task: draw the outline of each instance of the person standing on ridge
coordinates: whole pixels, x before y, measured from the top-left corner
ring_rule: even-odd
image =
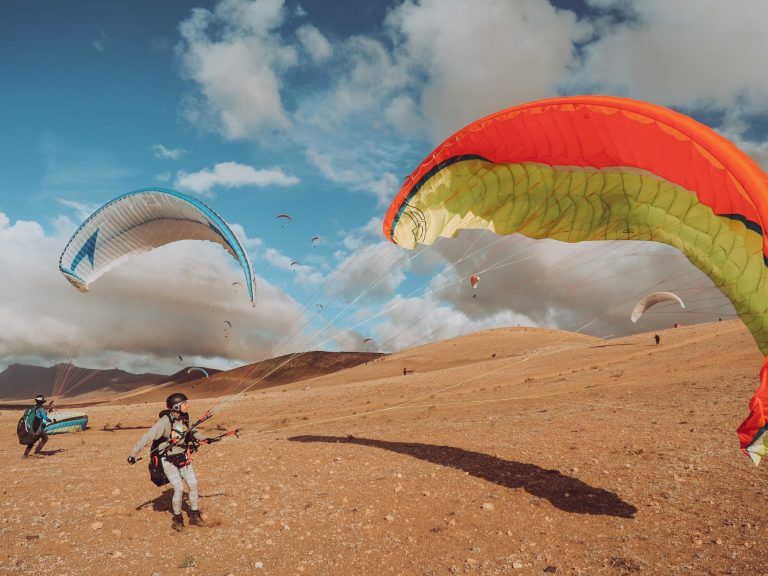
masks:
[[[182,503],[185,481],[188,487],[190,509],[189,520],[191,525],[202,526],[206,524],[198,505],[198,489],[196,476],[191,462],[190,453],[193,446],[207,444],[208,440],[200,436],[197,431],[189,428],[188,399],[183,393],[174,393],[167,398],[166,403],[167,410],[161,411],[159,420],[137,442],[128,458],[128,462],[133,465],[136,461],[136,456],[147,444],[152,443],[151,457],[158,457],[164,473],[173,488],[172,509],[173,513],[172,528],[180,532],[184,526],[182,511]]]
[[[657,334],[654,335],[654,339],[657,347],[658,346],[660,345],[660,336]]]
[[[42,394],[35,397],[35,407],[30,409],[28,418],[32,419],[29,429],[34,435],[32,442],[28,443],[22,458],[28,458],[35,443],[40,439],[40,442],[35,450],[35,454],[39,454],[44,446],[47,442],[49,437],[45,432],[45,426],[56,421],[49,417],[46,409],[44,405],[46,400]]]

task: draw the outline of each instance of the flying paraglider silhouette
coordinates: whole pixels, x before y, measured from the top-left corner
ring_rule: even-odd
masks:
[[[479,275],[475,274],[473,274],[470,278],[470,282],[471,286],[473,289],[473,298],[477,298],[476,288],[480,280]]]

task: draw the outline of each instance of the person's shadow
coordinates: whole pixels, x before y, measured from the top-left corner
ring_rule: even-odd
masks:
[[[549,500],[552,505],[567,512],[632,518],[637,511],[636,507],[622,500],[617,494],[601,488],[593,487],[576,478],[565,475],[556,470],[548,470],[533,464],[510,461],[485,454],[448,446],[442,446],[418,443],[395,442],[363,438],[306,435],[291,437],[289,441],[304,442],[344,443],[380,448],[427,461],[432,463],[465,471],[474,476],[507,488],[522,488],[532,495]]]
[[[36,454],[48,457],[53,456],[59,453],[66,451],[66,449],[62,448],[58,448],[60,449],[45,450],[41,450],[34,453]]]
[[[172,508],[173,488],[167,488],[162,494],[155,498],[145,502],[136,507],[137,512],[145,508],[151,506],[152,510],[156,512],[172,512]],[[225,493],[213,493],[215,494],[199,495],[200,500],[201,499],[213,498],[226,495]],[[186,494],[182,501],[182,509],[188,513],[190,510]]]

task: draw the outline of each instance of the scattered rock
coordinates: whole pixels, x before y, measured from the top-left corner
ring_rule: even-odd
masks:
[[[99,530],[103,527],[103,523],[101,522],[95,522],[91,524],[91,528],[94,530]]]
[[[494,506],[492,503],[485,503],[482,505],[482,509],[486,511],[493,511],[495,507]]]
[[[522,569],[524,565],[523,564],[523,563],[519,561],[515,561],[512,563],[512,567],[515,569]]]
[[[391,514],[389,514],[385,516],[385,520],[389,522],[390,522],[394,521],[395,517]]]

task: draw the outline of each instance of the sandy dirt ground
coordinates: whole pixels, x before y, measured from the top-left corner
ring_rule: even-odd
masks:
[[[762,358],[746,330],[735,320],[663,331],[661,346],[653,346],[652,334],[605,340],[541,329],[499,329],[417,348],[327,376],[248,393],[224,405],[203,431],[241,427],[241,435],[201,449],[194,461],[209,527],[171,531],[170,491],[151,485],[144,460],[132,467],[125,461],[133,444],[156,419],[161,403],[113,404],[89,408],[90,430],[51,438],[43,458],[21,460],[22,447],[15,443],[16,410],[0,412],[0,481],[0,574],[71,576],[84,575],[409,574],[714,574],[768,575],[765,502],[768,491],[768,467],[755,467],[739,451],[735,429],[745,416]],[[212,400],[192,399],[193,419],[211,406]]]

